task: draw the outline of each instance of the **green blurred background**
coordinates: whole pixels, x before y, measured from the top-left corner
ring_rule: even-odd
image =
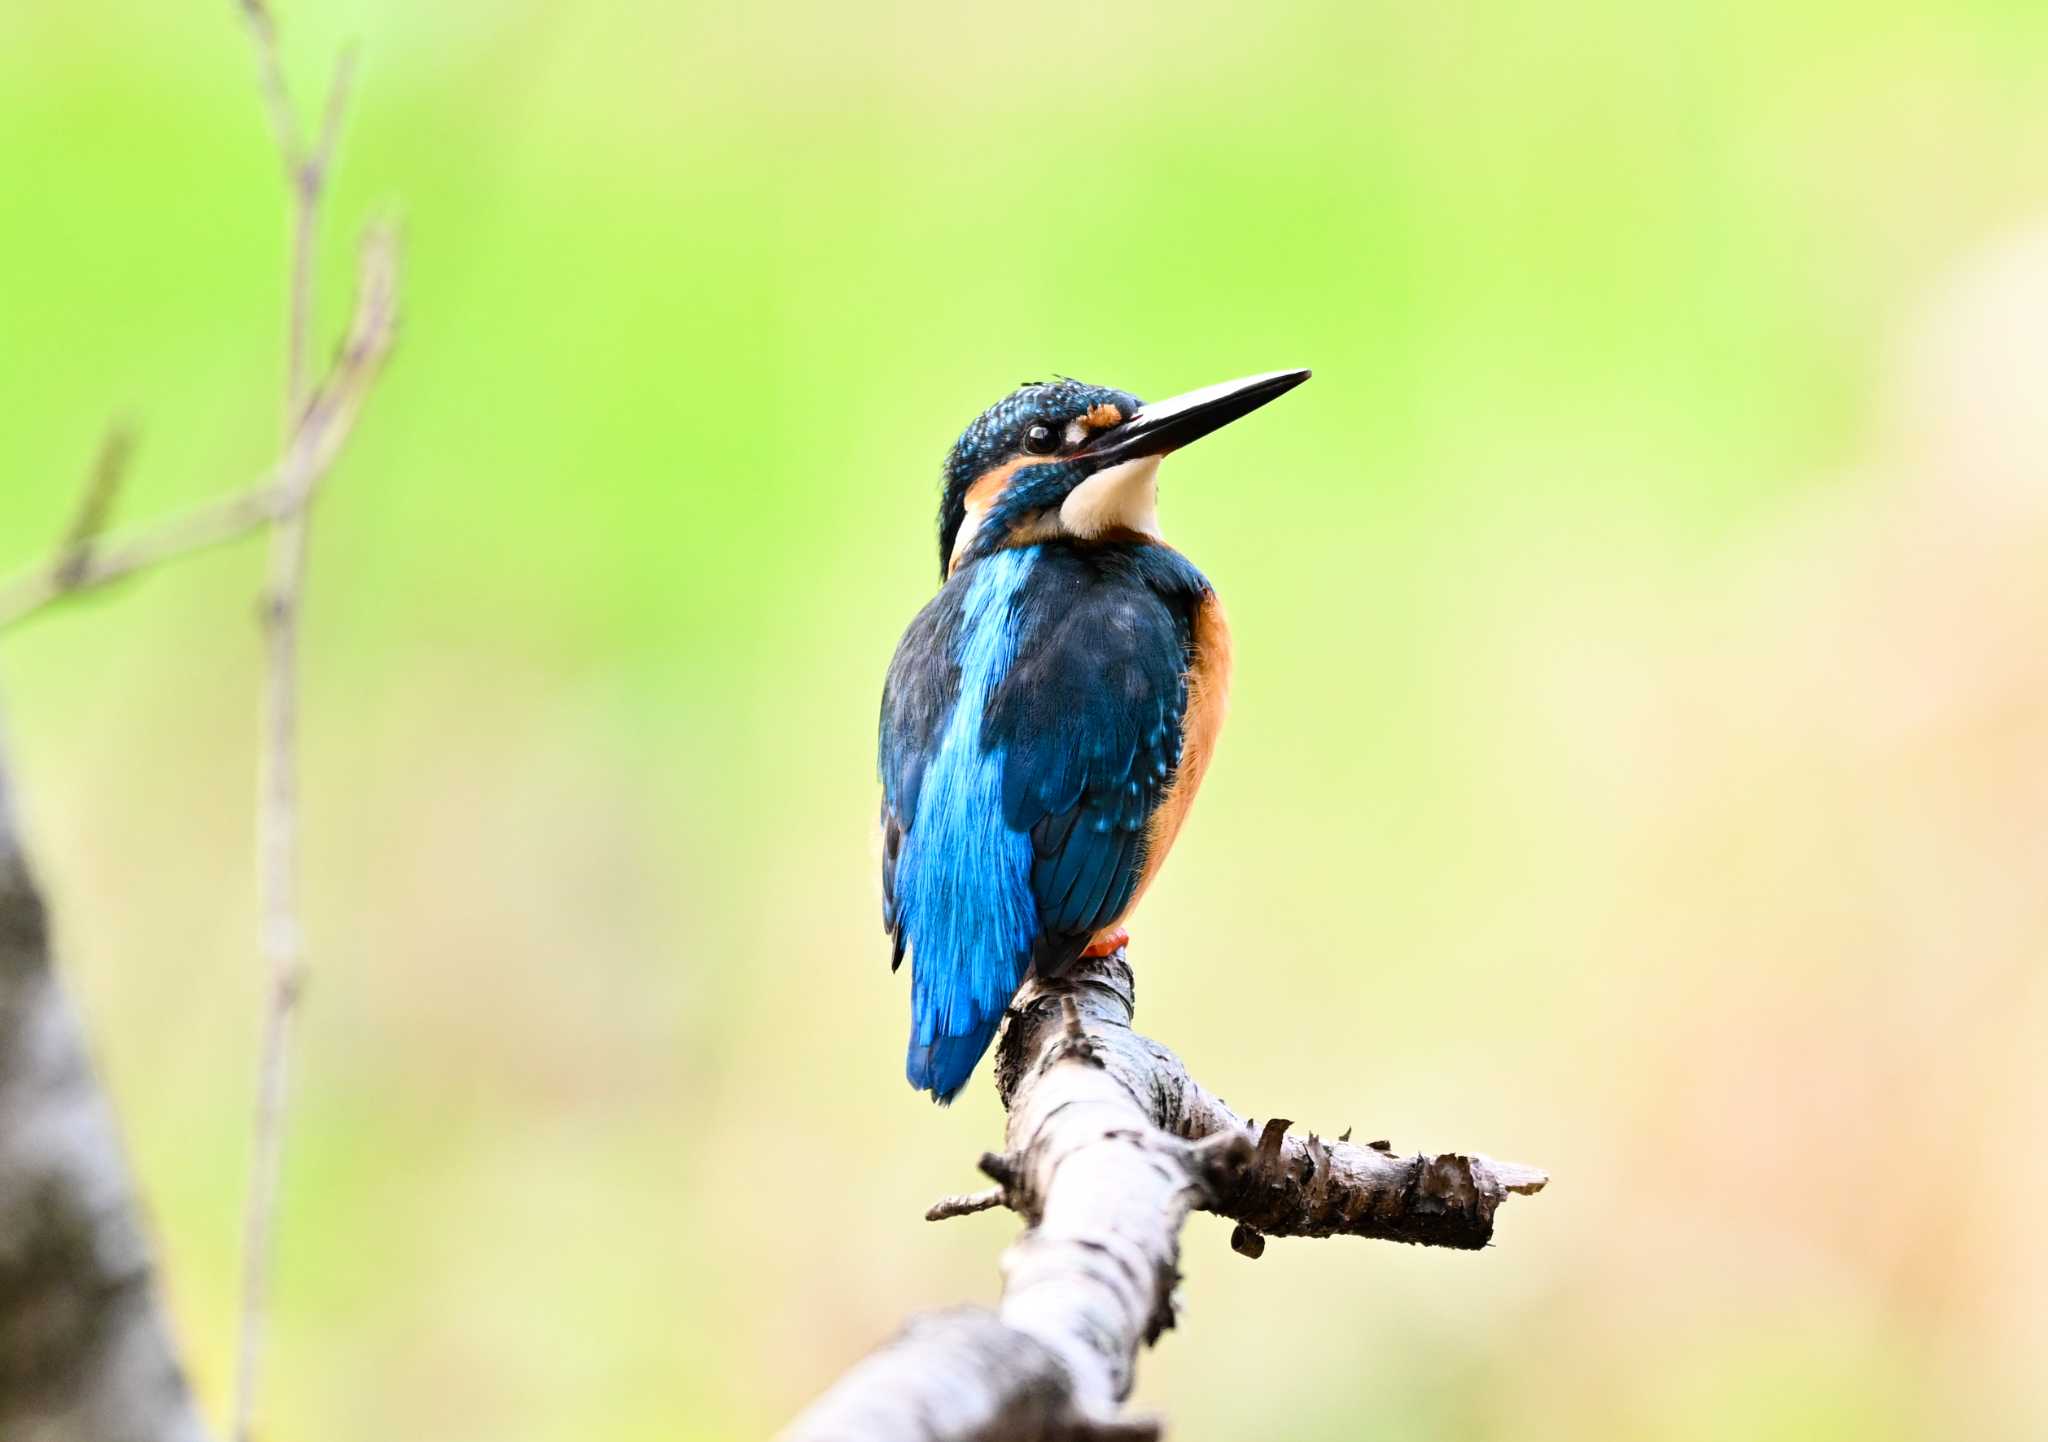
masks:
[[[288,1169],[266,1432],[301,1442],[760,1437],[913,1309],[992,1295],[1011,1218],[919,1221],[999,1133],[989,1085],[940,1112],[900,1080],[906,999],[878,931],[872,733],[880,676],[901,627],[933,586],[937,462],[962,423],[1012,384],[1057,370],[1157,396],[1262,368],[1313,365],[1309,387],[1166,467],[1166,527],[1222,588],[1239,635],[1235,715],[1193,823],[1135,924],[1142,1021],[1243,1109],[1417,1145],[1472,1146],[1553,1169],[1477,1257],[1342,1242],[1278,1243],[1254,1266],[1203,1216],[1186,1233],[1184,1325],[1143,1360],[1138,1397],[1186,1439],[2014,1438],[2047,1436],[2048,1248],[2035,1225],[2048,1113],[2048,6],[2014,3],[1401,5],[868,7],[337,0],[282,11],[302,104],[346,38],[364,47],[323,265],[323,334],[343,320],[360,222],[395,201],[409,238],[401,346],[319,511],[308,627],[306,845],[313,965]],[[0,564],[46,555],[109,413],[143,418],[130,521],[244,484],[272,453],[278,405],[284,207],[248,49],[228,1],[12,0],[0,7]],[[226,1398],[258,1010],[250,848],[260,547],[244,543],[0,637],[12,754],[69,964],[151,1205],[178,1325],[215,1414]]]

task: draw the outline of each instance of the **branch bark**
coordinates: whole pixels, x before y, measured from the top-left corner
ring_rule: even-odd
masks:
[[[999,1044],[996,1077],[1008,1115],[1005,1152],[983,1156],[982,1167],[1029,1226],[1003,1257],[1004,1294],[997,1310],[966,1308],[914,1319],[901,1334],[852,1368],[782,1434],[782,1442],[981,1442],[1158,1436],[1159,1421],[1118,1415],[1132,1385],[1138,1348],[1174,1325],[1179,1233],[1190,1210],[1207,1210],[1238,1221],[1233,1247],[1257,1257],[1267,1236],[1355,1236],[1473,1250],[1491,1240],[1495,1213],[1509,1194],[1539,1192],[1548,1178],[1535,1169],[1464,1153],[1396,1155],[1387,1144],[1291,1135],[1285,1119],[1256,1128],[1195,1081],[1173,1051],[1133,1031],[1134,979],[1122,953],[1102,961],[1083,961],[1058,981],[1027,984]],[[935,1220],[979,1209],[986,1196],[944,1199],[928,1214]]]
[[[206,1442],[207,1433],[193,1403],[156,1294],[148,1245],[111,1112],[96,1084],[81,1030],[53,972],[47,911],[18,840],[4,756],[0,756],[0,1436],[11,1442]]]

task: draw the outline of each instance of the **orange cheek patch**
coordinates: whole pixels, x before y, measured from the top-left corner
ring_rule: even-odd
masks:
[[[964,521],[955,539],[953,552],[948,563],[948,575],[956,567],[962,554],[975,537],[982,519],[999,500],[1017,471],[1027,465],[1041,464],[1056,458],[1030,459],[1019,457],[1003,463],[983,475],[973,483],[963,497]]]
[[[1111,403],[1103,402],[1094,406],[1080,418],[1084,428],[1092,432],[1119,424],[1125,419],[1119,407]]]
[[[976,480],[963,497],[965,508],[970,512],[984,512],[993,505],[1006,487],[1012,475],[1018,467],[1018,462],[1011,461],[994,468]]]

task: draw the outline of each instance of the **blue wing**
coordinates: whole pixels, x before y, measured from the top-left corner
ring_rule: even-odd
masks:
[[[899,964],[907,950],[912,962],[912,1031],[906,1070],[913,1084],[947,1101],[962,1087],[997,1030],[1008,1003],[1031,965],[1056,975],[1128,907],[1141,875],[1146,824],[1171,778],[1180,750],[1190,607],[1180,596],[1161,593],[1145,565],[1119,551],[1051,546],[1000,552],[955,575],[910,626],[892,664],[883,699],[881,734],[884,918]]]
[[[897,878],[904,842],[917,811],[925,771],[940,741],[960,691],[960,669],[954,652],[965,588],[949,585],[917,615],[900,642],[885,682],[880,725],[878,767],[883,786],[881,813],[883,836],[883,923],[892,940],[892,971],[901,965],[909,941],[898,900]]]
[[[1004,823],[1032,840],[1031,886],[1040,918],[1032,961],[1044,975],[1056,975],[1073,962],[1097,931],[1116,922],[1128,908],[1142,873],[1146,827],[1178,763],[1186,695],[1188,618],[1133,570],[1114,568],[1077,587],[1059,588],[1056,603],[1044,606],[993,699],[984,739],[1002,758]]]
[[[883,699],[880,762],[884,785],[884,915],[899,961],[907,949],[912,964],[911,1035],[905,1070],[912,1083],[944,1101],[957,1094],[1000,1026],[1002,1016],[1031,960],[1038,919],[1029,884],[1031,842],[1002,823],[1001,758],[983,745],[991,697],[1014,659],[1036,552],[1011,549],[957,572],[913,623],[893,660]]]

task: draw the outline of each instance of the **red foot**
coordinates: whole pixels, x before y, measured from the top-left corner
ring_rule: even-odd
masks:
[[[1083,950],[1082,957],[1097,958],[1110,956],[1129,943],[1129,931],[1120,925],[1097,933],[1089,945]]]

